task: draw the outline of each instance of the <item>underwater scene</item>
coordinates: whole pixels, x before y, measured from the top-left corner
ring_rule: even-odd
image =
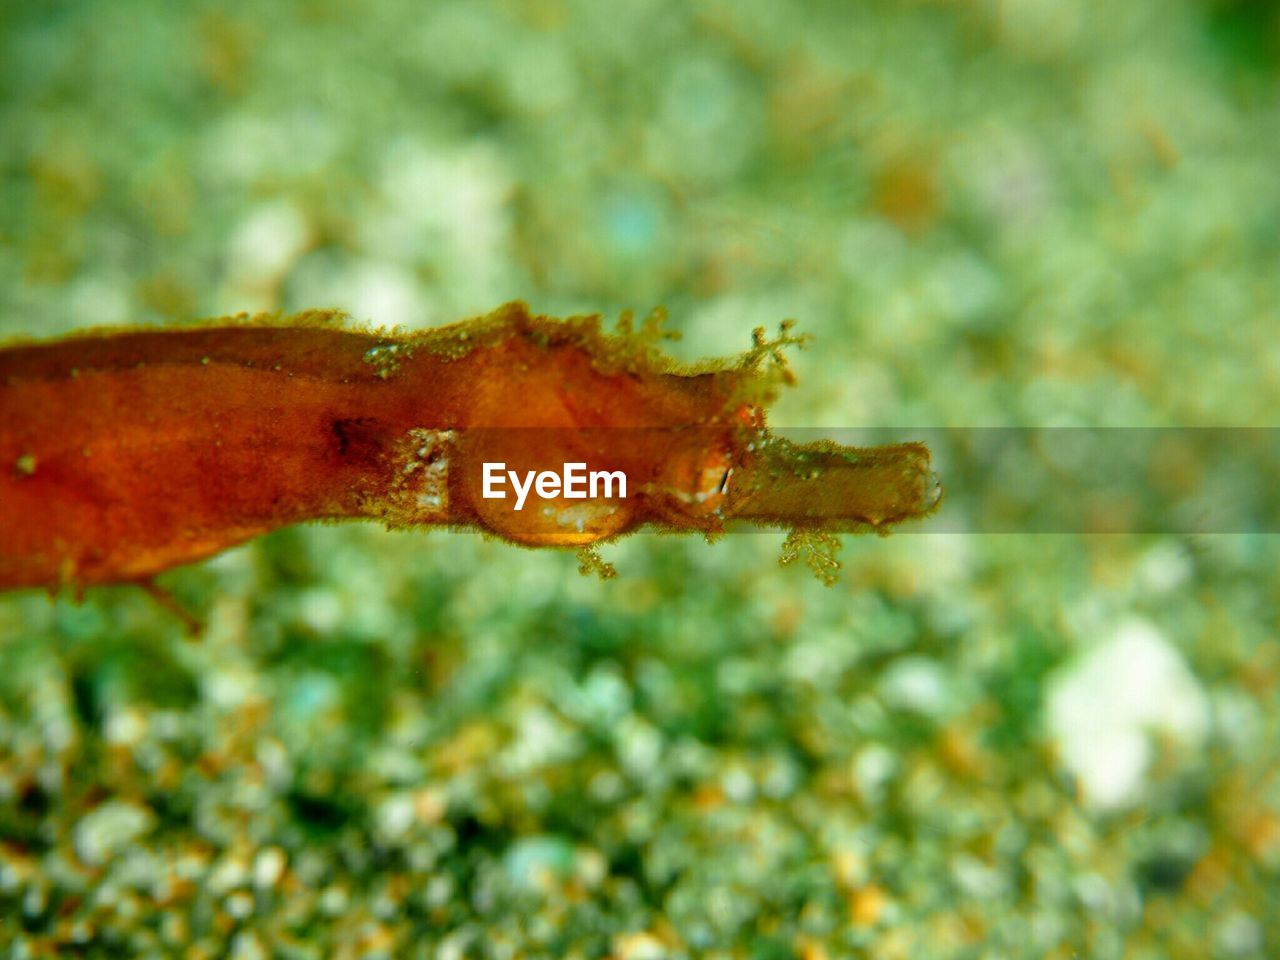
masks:
[[[1264,0],[745,0],[684,4],[670,0],[53,1],[0,4],[0,958],[866,960],[1280,957],[1280,168],[1280,8]]]

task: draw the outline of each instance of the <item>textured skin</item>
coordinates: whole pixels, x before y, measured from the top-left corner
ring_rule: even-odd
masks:
[[[851,462],[839,448],[807,451],[804,474],[789,469],[795,449],[776,440],[766,454],[747,451],[765,437],[762,411],[740,393],[748,371],[675,372],[654,363],[639,341],[602,335],[595,320],[560,321],[531,317],[522,304],[510,304],[485,318],[402,339],[305,323],[293,325],[241,323],[171,331],[124,331],[0,349],[0,587],[75,585],[143,579],[285,525],[316,519],[375,517],[397,527],[436,524],[477,527],[526,545],[581,546],[652,522],[678,528],[714,530],[733,517],[802,525],[832,519],[883,524],[926,512],[927,450],[913,446],[861,452],[854,483],[831,466]],[[482,463],[497,460],[516,470],[558,470],[566,460],[627,473],[631,487],[627,500],[573,501],[533,497],[523,511],[479,495]],[[817,488],[807,479],[816,458],[826,464],[827,483]]]

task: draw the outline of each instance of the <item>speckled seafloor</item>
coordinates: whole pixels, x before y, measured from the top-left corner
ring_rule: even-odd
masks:
[[[605,550],[621,574],[608,583],[578,575],[575,558],[458,536],[393,534],[355,525],[289,530],[161,580],[209,624],[197,641],[138,590],[96,589],[80,604],[29,593],[0,598],[0,941],[9,956],[370,957],[1266,957],[1280,954],[1280,543],[1269,537],[907,535],[847,541],[836,587],[775,563],[781,536],[637,537]],[[549,313],[669,306],[685,358],[739,352],[753,327],[794,315],[820,347],[795,359],[801,385],[781,400],[774,421],[792,425],[1266,425],[1280,406],[1280,175],[1280,19],[1262,2],[981,3],[414,3],[187,4],[85,1],[0,6],[0,335],[52,335],[98,323],[171,322],[234,311],[340,305],[359,318],[418,328],[479,313],[516,296]]]

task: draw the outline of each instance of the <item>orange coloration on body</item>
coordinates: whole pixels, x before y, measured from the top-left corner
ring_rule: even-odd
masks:
[[[734,519],[807,530],[876,529],[929,512],[938,499],[925,447],[915,444],[856,451],[827,444],[796,446],[767,434],[761,407],[780,375],[777,346],[758,336],[756,349],[732,366],[682,369],[656,351],[652,336],[602,332],[597,316],[560,320],[530,315],[523,303],[511,303],[482,318],[405,337],[343,329],[324,313],[218,322],[187,329],[107,332],[0,349],[0,589],[142,580],[285,525],[320,519],[377,518],[396,528],[436,525],[477,528],[523,545],[583,547],[648,524],[714,533]],[[499,461],[516,472],[558,470],[565,461],[626,474],[628,497],[571,500],[531,493],[524,509],[481,496],[483,463]]]

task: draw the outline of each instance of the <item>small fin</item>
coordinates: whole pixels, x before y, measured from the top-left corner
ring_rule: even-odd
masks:
[[[812,573],[826,586],[830,587],[838,582],[841,565],[837,555],[842,546],[841,541],[832,533],[819,530],[792,528],[786,537],[779,560],[780,565],[787,566],[801,559]]]
[[[203,620],[191,612],[167,589],[161,586],[151,578],[143,578],[131,582],[151,598],[159,606],[181,621],[190,639],[195,639],[204,632],[206,625]]]
[[[585,576],[594,574],[602,580],[614,579],[617,575],[616,568],[602,557],[597,546],[592,545],[579,548],[576,553],[579,564],[579,573]]]

